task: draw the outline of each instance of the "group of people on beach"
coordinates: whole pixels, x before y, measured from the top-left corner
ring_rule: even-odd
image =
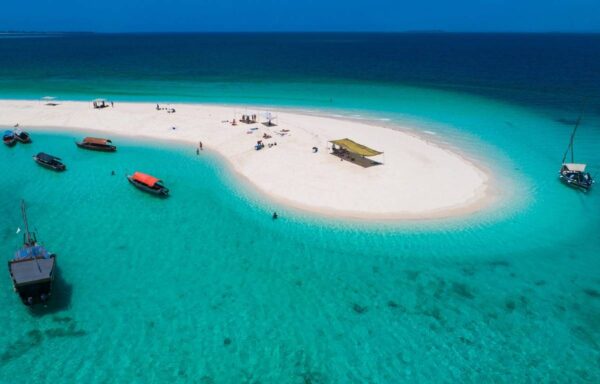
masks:
[[[266,146],[265,145],[262,140],[258,140],[256,145],[254,147],[257,151],[262,149]],[[267,147],[270,148],[277,145],[277,143],[275,142],[271,143],[267,143]]]
[[[248,124],[253,123],[255,123],[257,120],[257,115],[253,114],[254,115],[242,115],[241,121]]]
[[[114,108],[114,103],[113,101],[109,101],[102,99],[97,99],[99,100],[94,100],[92,103],[94,109],[101,109],[106,108],[110,105],[111,108]],[[58,104],[53,103],[49,103],[46,105],[51,105],[53,106]]]
[[[162,107],[161,108],[159,104],[156,105],[156,110],[166,110],[168,114],[169,113],[174,113],[176,112],[175,108],[170,108]]]

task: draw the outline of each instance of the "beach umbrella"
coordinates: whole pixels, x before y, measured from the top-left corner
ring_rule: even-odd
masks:
[[[274,120],[277,119],[277,116],[273,114],[269,111],[265,111],[267,112],[263,112],[263,115],[266,120],[270,123]]]

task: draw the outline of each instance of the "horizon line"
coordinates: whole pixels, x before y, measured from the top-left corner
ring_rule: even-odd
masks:
[[[225,31],[54,31],[32,30],[0,30],[0,34],[96,34],[100,35],[125,34],[420,34],[519,34],[600,34],[600,30],[580,31],[562,31],[558,30],[540,31],[452,31],[432,29],[425,29],[421,30],[409,30],[387,31],[365,30],[361,31],[339,30],[321,30],[303,31],[298,30],[282,31],[262,31],[255,30],[237,31],[233,30]]]

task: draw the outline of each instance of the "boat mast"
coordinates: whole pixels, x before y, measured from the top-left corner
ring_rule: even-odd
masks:
[[[21,209],[24,223],[25,227],[25,237],[26,241],[25,245],[28,249],[28,253],[32,256],[40,273],[42,272],[41,266],[40,265],[35,255],[32,250],[33,245],[35,245],[31,240],[32,238],[30,233],[29,230],[25,207],[25,203],[23,199],[21,202]]]
[[[571,163],[575,162],[574,161],[574,152],[573,148],[574,142],[574,138],[577,130],[579,126],[583,115],[583,111],[582,111],[579,116],[577,120],[571,135],[569,145],[563,156],[562,162],[564,165],[567,156],[570,150],[571,156]]]
[[[22,199],[21,206],[22,215],[25,227],[25,234],[26,244],[29,245],[31,244],[31,235],[29,231],[28,223],[26,214],[25,203]]]

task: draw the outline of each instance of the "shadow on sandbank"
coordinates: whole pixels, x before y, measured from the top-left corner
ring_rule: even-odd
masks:
[[[351,154],[347,152],[341,152],[331,152],[330,154],[338,158],[342,161],[348,161],[364,168],[368,168],[374,166],[381,165],[383,163],[372,160],[368,158],[357,155]]]

